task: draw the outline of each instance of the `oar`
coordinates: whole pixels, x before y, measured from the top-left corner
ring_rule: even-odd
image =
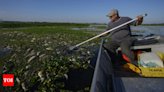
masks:
[[[94,39],[100,36],[110,32],[116,29],[128,24],[132,22],[137,20],[139,18],[135,18],[135,19],[129,21],[116,27],[102,33],[87,40],[76,45],[72,46],[67,49],[72,50],[77,47],[81,45]],[[142,15],[142,17],[147,16],[147,14],[143,14],[145,15]]]

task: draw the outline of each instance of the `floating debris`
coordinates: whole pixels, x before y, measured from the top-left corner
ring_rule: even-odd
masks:
[[[25,72],[24,75],[27,76],[29,72],[29,70]]]
[[[3,48],[6,49],[11,48],[11,54],[10,52],[8,57],[7,55],[4,59],[5,63],[7,67],[15,67],[9,71],[6,70],[8,69],[3,69],[5,73],[18,71],[16,74],[16,82],[21,85],[15,85],[13,89],[17,89],[17,87],[21,86],[22,88],[21,90],[19,89],[16,91],[22,91],[20,90],[28,91],[30,90],[35,91],[31,88],[35,87],[38,91],[38,92],[42,90],[42,87],[41,89],[37,89],[37,86],[30,85],[28,84],[34,83],[34,85],[38,83],[38,81],[34,78],[39,78],[37,77],[38,75],[42,83],[48,78],[48,82],[47,80],[44,85],[46,85],[54,80],[55,79],[51,78],[53,76],[58,78],[62,76],[59,74],[62,74],[63,78],[67,79],[68,81],[68,76],[66,72],[67,71],[62,71],[59,73],[55,72],[55,67],[51,70],[57,74],[54,76],[53,73],[48,73],[49,69],[52,69],[48,67],[54,64],[54,63],[58,66],[60,66],[64,64],[69,69],[67,70],[72,69],[76,68],[76,69],[88,66],[86,64],[86,63],[90,63],[90,61],[86,61],[87,58],[91,52],[92,51],[86,51],[86,47],[78,47],[80,48],[69,52],[66,51],[68,50],[62,50],[67,47],[79,42],[75,39],[82,39],[78,37],[79,36],[73,38],[71,42],[68,37],[73,35],[59,34],[61,33],[42,35],[44,34],[38,34],[38,36],[34,36],[36,35],[30,33],[25,35],[24,33],[19,32],[16,34],[12,34],[15,32],[5,32],[6,34],[4,38],[4,39],[7,38],[4,43],[4,44]],[[45,63],[37,60],[42,60],[48,62],[48,63],[44,68]],[[65,57],[69,57],[68,60],[73,62],[65,62],[63,61],[67,61]],[[90,42],[86,45],[90,48]],[[40,70],[40,69],[44,71],[44,70],[48,72],[37,71]],[[10,40],[14,39],[15,41],[11,42]],[[64,58],[60,58],[60,56],[64,56]],[[9,63],[6,62],[11,61],[11,64]],[[33,67],[32,63],[36,65]],[[83,58],[85,59],[77,59],[79,58]],[[79,61],[83,63],[78,63]],[[25,69],[27,71],[24,71],[24,67]],[[65,70],[66,69],[64,67],[63,70]],[[77,56],[80,54],[78,58]],[[24,80],[23,78],[25,78],[25,82]],[[7,36],[10,35],[11,37]],[[19,67],[16,66],[20,65],[19,66]],[[52,86],[52,84],[49,85]],[[16,52],[19,51],[21,52]],[[76,52],[79,51],[81,52]],[[59,60],[60,62],[57,61]],[[21,64],[16,64],[19,63]]]
[[[73,64],[69,66],[72,68],[75,66]]]
[[[42,54],[38,57],[41,58],[47,54]]]
[[[25,58],[35,55],[35,52],[32,52],[25,57]]]
[[[34,70],[31,74],[31,76],[34,76],[36,72],[36,70]]]
[[[47,50],[54,50],[50,47],[48,48],[45,49]]]
[[[58,41],[56,40],[52,41],[55,43]]]
[[[90,51],[87,51],[88,54],[90,54]]]
[[[53,42],[50,41],[47,43],[51,44]]]
[[[64,41],[63,43],[64,45],[68,45],[68,43]]]
[[[81,55],[76,57],[79,59],[83,58],[87,58],[85,56]]]
[[[38,57],[41,53],[41,51],[38,51],[37,54]]]
[[[31,42],[34,42],[36,40],[31,40]]]
[[[21,62],[19,59],[15,61],[18,63],[22,63]]]
[[[47,73],[46,77],[47,75],[47,78],[51,78],[49,76],[49,73]]]
[[[67,60],[72,61],[71,57],[70,59]]]
[[[85,56],[87,54],[84,52],[80,53]]]
[[[48,46],[50,44],[46,43],[45,42],[44,46]]]
[[[27,65],[26,68],[27,69],[31,67],[31,65]]]
[[[17,41],[14,39],[10,39],[10,41]]]
[[[28,61],[27,63],[30,63],[34,58],[35,60],[36,56],[32,56]]]
[[[71,58],[73,59],[71,60],[75,62],[77,60],[75,58]]]
[[[12,59],[10,59],[6,62],[8,62],[12,61]]]
[[[32,50],[31,53],[35,52],[35,50]]]
[[[40,58],[39,60],[44,60],[44,59],[49,57],[51,55],[47,55],[45,56]]]
[[[57,54],[60,54],[62,52],[58,51]]]
[[[25,82],[24,82],[20,85],[22,85],[22,88],[25,92],[29,90],[26,88],[27,86]]]
[[[17,81],[19,85],[20,83],[20,81],[18,77],[16,77],[16,81]]]
[[[5,73],[9,70],[7,69],[2,71],[4,72],[2,73]]]
[[[32,38],[32,40],[36,40],[36,38]]]
[[[97,45],[96,44],[96,43],[92,43],[91,46]]]
[[[41,81],[42,83],[45,79],[45,74],[44,76],[43,71],[39,71],[38,74],[38,75],[41,79]]]
[[[28,48],[26,52],[30,52],[28,51],[32,50],[32,48]]]
[[[38,75],[40,78],[43,77],[44,77],[43,72],[44,71],[40,71],[39,70]]]
[[[68,75],[66,74],[64,74],[64,76],[68,81]]]
[[[90,60],[88,60],[89,65],[90,64]]]
[[[76,51],[81,51],[85,49],[82,48],[80,48]]]

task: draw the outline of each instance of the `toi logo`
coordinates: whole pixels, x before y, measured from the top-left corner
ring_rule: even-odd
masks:
[[[3,74],[3,86],[14,86],[14,75],[12,74]]]

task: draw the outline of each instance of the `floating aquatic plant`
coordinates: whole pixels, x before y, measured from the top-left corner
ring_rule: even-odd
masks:
[[[3,56],[3,60],[5,68],[4,67],[5,73],[13,73],[16,78],[16,83],[14,87],[10,89],[5,89],[5,91],[25,91],[30,90],[33,88],[39,91],[65,91],[62,89],[65,85],[66,84],[63,82],[59,80],[63,79],[68,79],[69,81],[69,77],[67,74],[70,70],[74,70],[87,69],[88,67],[88,62],[90,62],[86,59],[91,58],[91,57],[94,50],[90,51],[91,46],[89,46],[89,42],[85,44],[89,47],[81,47],[85,45],[80,46],[81,49],[77,49],[76,51],[70,52],[70,54],[66,51],[64,51],[67,46],[72,44],[76,44],[82,41],[86,40],[86,35],[77,36],[75,31],[71,34],[60,33],[50,34],[37,34],[29,33],[18,31],[11,31],[9,32],[7,31],[3,33],[4,39],[3,48],[9,47],[11,51],[7,52],[6,51],[6,56]],[[42,77],[41,74],[38,77],[38,71],[44,71]],[[30,28],[25,28],[27,29],[18,29],[21,30],[34,30],[35,28],[34,29]],[[83,57],[77,58],[81,55],[83,55]],[[80,34],[82,34],[81,31]]]

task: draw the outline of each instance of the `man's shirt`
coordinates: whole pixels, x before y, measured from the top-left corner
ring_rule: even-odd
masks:
[[[136,25],[136,21],[135,21],[133,22],[132,22],[128,24],[116,29],[111,32],[111,35],[112,39],[118,42],[120,42],[124,40],[131,40],[131,32],[130,25],[134,25],[135,26]],[[106,31],[118,26],[127,22],[133,19],[129,18],[130,17],[120,17],[120,19],[114,22],[113,21],[109,22],[107,27]]]

